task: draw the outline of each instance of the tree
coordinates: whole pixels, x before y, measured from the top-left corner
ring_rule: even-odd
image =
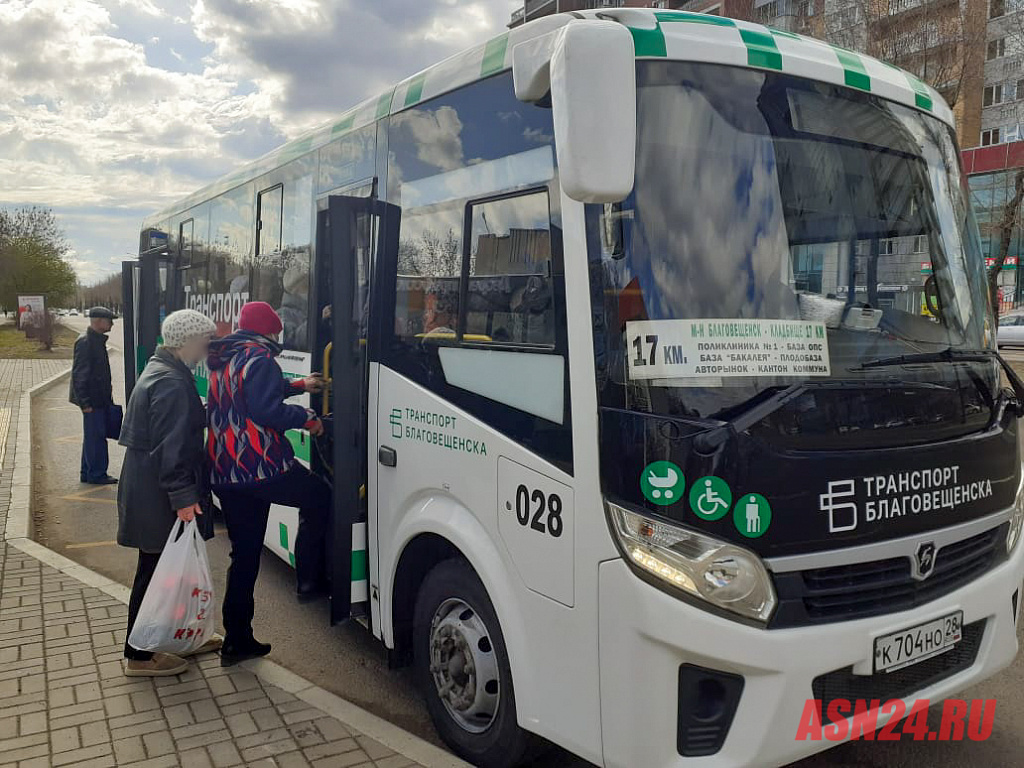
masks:
[[[84,308],[100,305],[105,306],[117,312],[120,308],[122,300],[122,277],[121,273],[116,273],[87,286],[79,286],[77,296],[77,303]]]
[[[35,207],[10,210],[0,209],[0,307],[15,308],[18,294],[45,294],[52,307],[74,297],[77,284],[76,274],[66,258],[69,247],[52,211]]]
[[[999,237],[999,248],[992,267],[988,272],[988,282],[991,304],[995,314],[997,327],[999,316],[998,279],[1007,258],[1011,241],[1021,205],[1024,200],[1024,169],[1019,169],[1016,174],[1013,197],[1008,200],[1003,210],[1003,214],[998,227]],[[1018,280],[1020,267],[1018,263]]]

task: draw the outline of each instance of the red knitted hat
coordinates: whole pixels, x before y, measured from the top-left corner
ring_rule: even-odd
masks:
[[[280,317],[268,303],[260,301],[254,301],[244,304],[240,312],[238,322],[238,328],[272,338],[276,338],[281,333],[283,326]]]

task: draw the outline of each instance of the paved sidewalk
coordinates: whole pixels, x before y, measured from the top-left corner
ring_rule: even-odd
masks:
[[[125,637],[127,588],[89,570],[18,534],[28,530],[27,483],[30,441],[17,432],[28,425],[26,389],[67,366],[65,362],[0,360],[0,420],[7,414],[7,427],[0,421],[0,446],[6,445],[6,456],[0,463],[0,533],[7,531],[0,547],[0,768],[50,766],[128,766],[201,768],[205,766],[350,766],[383,768],[465,766],[460,760],[268,661],[260,660],[227,669],[220,668],[217,655],[200,656],[181,676],[158,679],[125,678],[122,669],[122,647]]]

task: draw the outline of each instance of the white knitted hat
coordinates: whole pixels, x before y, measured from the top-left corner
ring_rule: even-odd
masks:
[[[164,346],[176,349],[182,347],[189,339],[202,336],[211,336],[215,334],[217,329],[215,322],[196,310],[188,309],[182,309],[171,313],[164,319],[161,330]]]

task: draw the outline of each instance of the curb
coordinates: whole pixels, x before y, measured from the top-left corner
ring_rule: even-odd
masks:
[[[283,690],[407,758],[427,768],[474,768],[470,764],[382,718],[316,685],[274,662],[266,659],[254,659],[238,665],[257,676],[260,680]],[[70,375],[70,368],[36,385],[22,394],[15,443],[14,475],[4,537],[7,544],[51,567],[126,604],[130,595],[129,587],[114,581],[32,540],[31,531],[32,440],[19,439],[23,435],[31,435],[31,413],[32,397]]]

